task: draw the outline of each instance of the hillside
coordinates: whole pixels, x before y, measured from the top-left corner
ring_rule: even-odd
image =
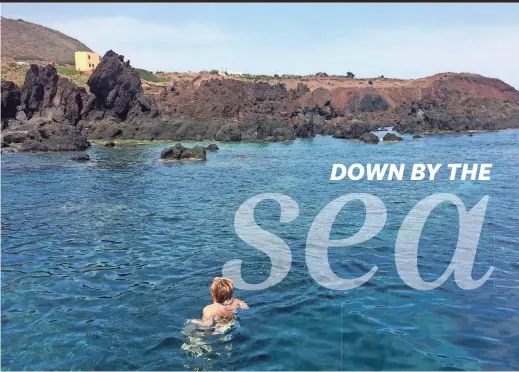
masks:
[[[157,95],[157,106],[167,115],[178,115],[203,121],[214,120],[249,122],[259,117],[267,117],[275,121],[295,124],[310,119],[321,126],[326,133],[333,134],[337,123],[398,124],[401,130],[415,129],[421,131],[487,130],[519,126],[519,92],[501,80],[468,73],[443,73],[419,79],[409,80],[380,78],[358,79],[320,74],[308,76],[263,77],[259,80],[248,77],[224,77],[209,73],[190,73],[186,74],[166,74],[173,81],[169,87],[162,87],[157,84],[149,86],[148,92]]]
[[[357,111],[354,106],[358,98],[368,95],[381,98],[386,102],[387,108],[396,107],[406,102],[428,99],[454,99],[462,101],[467,98],[484,98],[500,100],[512,100],[517,102],[518,92],[511,86],[498,79],[486,77],[478,74],[466,73],[439,73],[432,76],[416,79],[405,79],[377,78],[367,79],[347,78],[343,76],[319,76],[319,74],[302,76],[282,76],[278,77],[264,76],[260,79],[252,79],[248,77],[231,77],[221,76],[205,72],[198,73],[187,73],[165,74],[173,83],[177,87],[180,94],[170,95],[170,100],[178,104],[185,96],[199,91],[199,87],[207,84],[225,86],[233,85],[236,89],[247,89],[263,82],[273,86],[281,84],[288,90],[298,90],[298,86],[305,85],[308,92],[304,92],[298,100],[300,104],[308,104],[312,96],[312,92],[320,88],[329,92],[330,96],[329,106]],[[160,93],[160,88],[158,83],[151,89],[151,93]],[[189,97],[187,101],[192,102],[195,97]],[[201,98],[199,92],[197,98]]]
[[[22,19],[15,20],[1,17],[1,54],[2,60],[31,61],[45,63],[52,62],[63,65],[74,65],[74,53],[77,51],[91,51],[88,47],[79,41],[68,36],[58,31],[39,25],[21,20]]]

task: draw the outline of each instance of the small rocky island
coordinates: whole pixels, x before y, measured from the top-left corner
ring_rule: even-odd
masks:
[[[383,140],[385,142],[399,142],[403,141],[403,138],[399,136],[394,133],[388,133],[384,135]]]
[[[164,149],[161,153],[161,159],[166,160],[189,160],[206,161],[206,149],[203,147],[197,146],[193,148],[185,148],[182,144],[178,143],[174,146],[169,148]]]

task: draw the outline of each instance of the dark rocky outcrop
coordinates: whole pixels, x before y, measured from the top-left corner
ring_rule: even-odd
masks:
[[[4,122],[6,123],[5,126],[7,126],[8,119],[14,119],[16,115],[17,109],[20,102],[20,91],[18,86],[14,83],[10,81],[1,81],[1,111],[2,129],[4,129]]]
[[[114,119],[114,121],[123,121],[127,119],[133,119],[137,117],[153,117],[159,114],[153,96],[145,95],[143,92],[139,73],[129,65],[129,61],[124,62],[124,57],[110,50],[103,57],[101,61],[88,80],[87,83],[93,96],[89,104],[89,112],[86,112],[86,118],[95,120],[102,119]]]
[[[366,133],[359,138],[359,139],[365,143],[372,144],[378,144],[379,142],[379,137],[372,133]]]
[[[90,145],[85,136],[81,135],[76,127],[67,123],[62,123],[54,122],[48,119],[40,118],[34,118],[19,126],[15,129],[7,129],[2,132],[2,141],[16,152],[70,151],[74,151],[87,149]]]
[[[90,146],[85,135],[81,135],[81,127],[77,125],[81,117],[84,90],[75,86],[70,80],[58,76],[55,67],[51,65],[43,67],[32,64],[26,74],[25,83],[20,87],[19,104],[13,119],[13,110],[17,95],[15,85],[9,82],[2,82],[2,105],[6,104],[8,118],[2,118],[2,137],[3,145],[9,147],[13,152],[24,151],[38,152],[43,151],[67,151],[84,150]]]
[[[504,99],[477,98],[469,96],[465,97],[462,92],[456,93],[463,98],[463,104],[461,105],[448,95],[437,99],[427,99],[420,101],[411,101],[396,108],[395,112],[399,118],[394,129],[402,133],[425,132],[452,132],[475,131],[489,131],[515,127],[519,121],[519,99]]]
[[[51,120],[57,122],[62,122],[74,125],[81,119],[81,112],[83,108],[82,92],[74,83],[69,80],[58,76],[55,66],[49,65],[44,67],[32,64],[26,74],[25,81],[21,88],[20,107],[20,114],[28,120],[34,118],[42,118]]]
[[[88,83],[91,93],[87,93],[85,89],[76,87],[70,80],[58,76],[54,67],[49,65],[45,67],[31,65],[26,75],[25,82],[20,89],[19,106],[13,119],[13,109],[16,98],[16,88],[3,82],[2,90],[3,104],[10,104],[6,112],[6,121],[2,116],[2,128],[30,133],[26,139],[31,144],[16,145],[19,151],[45,151],[80,150],[85,148],[87,136],[94,139],[135,138],[140,135],[144,139],[155,139],[158,133],[165,132],[166,139],[173,138],[164,129],[164,123],[157,119],[158,111],[154,97],[143,93],[139,74],[118,54],[108,51],[90,77]],[[30,127],[38,117],[45,121],[40,122],[37,127]],[[72,127],[63,127],[66,123]],[[70,141],[69,146],[63,141]],[[59,132],[58,127],[65,129]],[[143,130],[138,134],[142,126]]]
[[[226,124],[221,127],[216,134],[215,139],[218,141],[241,141],[242,137],[242,131],[238,123],[231,123],[230,124]]]
[[[361,97],[357,97],[353,99],[348,102],[348,108],[350,112],[357,113],[357,112],[370,113],[380,111],[386,111],[389,107],[388,103],[382,96],[374,94],[366,94]]]
[[[297,126],[295,130],[295,137],[300,138],[308,138],[315,137],[315,127],[313,118],[308,121],[302,123]]]
[[[161,159],[168,160],[199,160],[206,161],[206,149],[202,147],[197,146],[193,148],[187,148],[178,142],[175,146],[165,149],[161,153]]]
[[[88,154],[75,154],[77,155],[73,155],[70,159],[74,161],[83,162],[90,161],[90,158]]]
[[[355,139],[360,139],[360,137],[366,133],[371,131],[372,126],[366,124],[358,123],[349,124],[346,122],[340,124],[333,135],[334,138]]]
[[[210,144],[204,148],[208,151],[215,152],[219,150],[219,147],[215,144]]]
[[[403,138],[399,136],[394,133],[388,133],[384,135],[383,140],[385,142],[398,142],[403,141]]]

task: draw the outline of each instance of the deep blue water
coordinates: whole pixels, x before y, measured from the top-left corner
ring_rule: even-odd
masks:
[[[519,130],[496,133],[431,135],[414,142],[408,135],[403,143],[369,145],[326,137],[271,144],[221,144],[219,153],[209,153],[206,163],[160,163],[159,154],[169,143],[131,144],[120,148],[93,147],[87,151],[93,160],[88,164],[69,161],[70,154],[15,155],[2,157],[2,370],[194,370],[329,370],[430,369],[519,370]],[[395,239],[402,221],[417,201],[438,192],[450,192],[462,199],[468,210],[487,194],[490,198],[472,275],[479,279],[492,264],[496,268],[489,281],[472,292],[458,289],[452,275],[443,286],[431,291],[416,291],[399,279],[394,262]],[[183,332],[185,318],[199,317],[202,307],[210,302],[209,285],[229,259],[244,259],[243,279],[256,283],[265,280],[271,271],[268,256],[240,240],[234,231],[234,216],[239,206],[250,197],[268,192],[285,194],[297,201],[301,214],[292,222],[279,224],[279,204],[266,200],[256,208],[257,224],[283,238],[291,249],[293,260],[289,274],[279,285],[262,291],[236,290],[236,295],[250,304],[250,310],[241,314],[238,328],[224,338],[208,337],[199,357],[184,349],[192,343]],[[372,239],[354,247],[329,249],[331,268],[343,278],[358,278],[376,264],[380,269],[366,285],[349,291],[334,291],[321,287],[309,275],[305,260],[305,246],[308,230],[317,213],[334,198],[353,192],[377,194],[389,211],[385,229]],[[356,181],[329,181],[332,163],[492,163],[491,181],[449,181],[447,169],[440,170],[436,181]],[[459,235],[457,209],[442,203],[427,220],[420,242],[419,271],[425,280],[435,280],[448,267]],[[333,226],[333,238],[350,236],[362,226],[365,216],[362,203],[354,202],[342,209]]]

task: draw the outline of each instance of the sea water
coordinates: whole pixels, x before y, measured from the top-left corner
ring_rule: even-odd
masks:
[[[428,135],[417,141],[406,135],[403,142],[372,145],[326,137],[282,143],[219,143],[220,152],[208,153],[206,163],[160,163],[160,151],[173,143],[126,144],[115,148],[93,147],[86,151],[92,159],[89,163],[74,163],[68,153],[2,156],[2,370],[232,370],[447,369],[519,370],[519,130],[493,133]],[[460,290],[452,277],[432,292],[412,290],[399,278],[394,261],[395,240],[404,217],[421,199],[438,192],[456,194],[469,210],[486,195],[490,195],[473,272],[477,280],[493,265],[496,271],[482,287],[471,291]],[[223,264],[232,259],[241,259],[243,279],[253,284],[267,279],[271,268],[268,256],[240,240],[234,229],[234,214],[245,200],[260,193],[284,193],[298,202],[300,213],[293,222],[280,224],[279,204],[269,200],[256,207],[256,223],[283,239],[292,251],[292,266],[286,278],[271,289],[256,291],[235,290],[235,295],[249,303],[250,309],[239,314],[239,326],[222,335],[186,332],[185,319],[200,317],[203,306],[211,302],[209,287],[214,276],[221,276]],[[383,200],[389,217],[383,230],[373,238],[354,247],[331,247],[328,258],[333,272],[344,278],[360,277],[376,264],[379,270],[367,284],[350,291],[331,291],[314,282],[306,267],[305,246],[309,227],[320,210],[335,198],[353,192],[371,193]],[[439,172],[434,181],[367,181],[329,181],[332,164],[493,163],[490,181],[450,180]],[[423,280],[436,280],[449,265],[458,237],[458,209],[446,203],[435,209],[423,229],[419,247],[419,269]],[[365,216],[363,203],[351,202],[342,210],[333,224],[332,239],[351,236],[362,226]]]

